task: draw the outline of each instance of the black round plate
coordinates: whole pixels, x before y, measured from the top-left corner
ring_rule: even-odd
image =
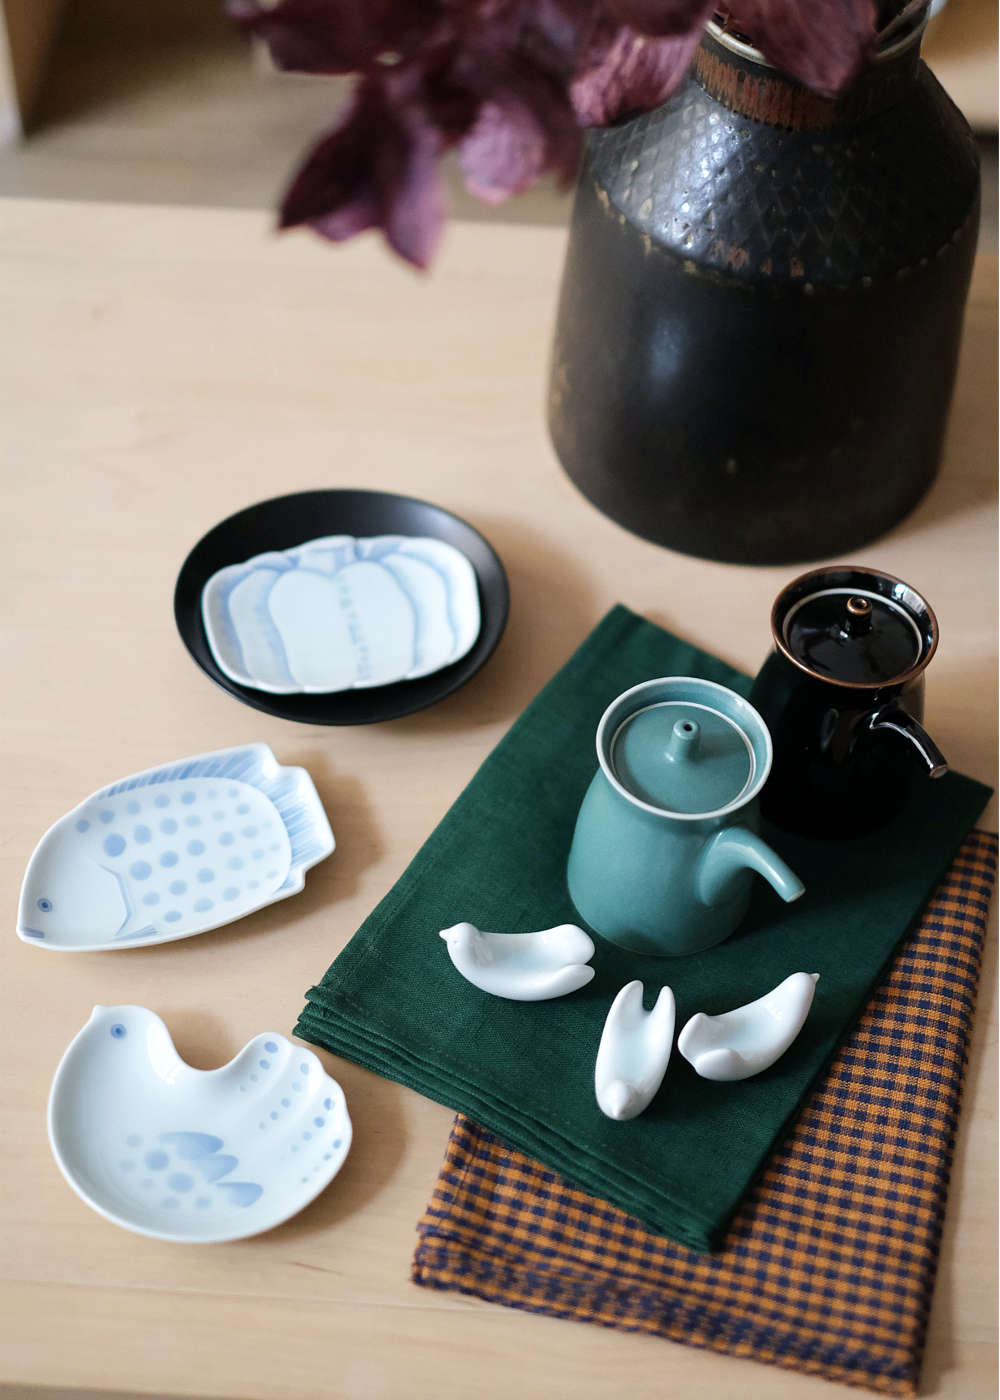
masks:
[[[500,641],[509,610],[509,585],[500,559],[484,537],[467,523],[438,506],[413,498],[368,490],[338,489],[297,493],[261,502],[228,517],[205,535],[186,558],[178,577],[174,598],[175,619],[183,641],[196,662],[219,686],[251,707],[290,721],[331,725],[353,725],[391,720],[430,706],[460,687],[482,667]],[[322,694],[277,695],[243,686],[230,679],[218,666],[208,644],[202,621],[201,598],[204,586],[216,571],[269,550],[283,550],[322,536],[340,533],[363,537],[394,533],[435,538],[451,544],[468,558],[477,577],[481,615],[480,634],[470,651],[456,662],[424,677],[384,686]]]

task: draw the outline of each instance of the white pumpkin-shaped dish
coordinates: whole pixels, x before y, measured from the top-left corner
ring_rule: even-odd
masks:
[[[318,538],[284,551],[271,551],[215,572],[202,591],[202,619],[208,644],[220,669],[236,683],[273,694],[322,694],[376,687],[423,677],[460,659],[473,647],[482,626],[476,573],[466,556],[448,542],[432,538],[386,535],[363,538],[341,535]]]
[[[207,1243],[237,1239],[267,1231],[305,1208],[341,1169],[351,1143],[351,1124],[342,1089],[325,1071],[317,1056],[274,1032],[257,1035],[227,1064],[210,1072],[194,1069],[179,1057],[164,1022],[149,1009],[128,1005],[97,1008],[66,1050],[53,1080],[48,1109],[49,1138],[56,1161],[70,1185],[92,1208],[111,1222],[138,1233],[175,1242]]]

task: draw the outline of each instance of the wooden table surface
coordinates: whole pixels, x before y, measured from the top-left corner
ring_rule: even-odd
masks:
[[[613,603],[620,600],[752,672],[766,655],[770,600],[797,567],[750,569],[684,558],[634,538],[594,511],[560,472],[543,427],[546,366],[564,237],[558,229],[453,224],[434,272],[424,279],[391,261],[372,238],[334,251],[305,235],[274,239],[265,214],[10,200],[0,204],[0,408],[7,587],[0,660],[4,776],[0,863],[8,925],[3,962],[5,1164],[0,1235],[0,1378],[8,1398],[62,1395],[70,1386],[105,1393],[283,1400],[581,1396],[824,1397],[832,1385],[742,1360],[416,1289],[408,1280],[415,1230],[444,1152],[449,1111],[328,1054],[323,1060],[345,1089],[355,1125],[354,1147],[338,1180],[291,1223],[253,1240],[205,1247],[173,1246],[116,1229],[86,1207],[62,1180],[45,1139],[45,1102],[56,1062],[95,1004],[143,1003],[163,1015],[182,1055],[199,1068],[222,1064],[259,1030],[291,1031],[304,997],[528,701]],[[471,521],[494,543],[510,574],[511,620],[495,657],[468,685],[432,709],[385,725],[328,729],[283,723],[233,701],[192,664],[173,627],[171,592],[182,558],[206,529],[241,506],[287,490],[339,486],[377,487],[432,499]],[[304,892],[220,931],[156,948],[61,956],[19,942],[12,931],[21,874],[38,838],[53,821],[102,784],[180,756],[256,740],[311,772],[337,835],[337,853],[309,874]],[[929,674],[927,724],[957,768],[992,783],[996,749],[996,266],[978,265],[944,470],[927,499],[897,530],[856,557],[908,579],[934,602],[943,638]],[[995,940],[989,943],[925,1364],[925,1393],[968,1400],[993,1394],[996,1351],[996,1093]]]

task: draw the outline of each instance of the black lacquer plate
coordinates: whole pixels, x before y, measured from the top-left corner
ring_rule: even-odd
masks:
[[[196,544],[181,567],[174,593],[174,617],[185,645],[201,669],[224,690],[251,707],[293,722],[333,725],[352,725],[387,721],[427,708],[458,689],[484,665],[501,638],[509,612],[509,588],[502,562],[486,539],[467,523],[439,506],[413,498],[369,490],[335,489],[303,492],[279,497],[250,506],[219,523]],[[202,620],[201,599],[204,586],[216,571],[269,550],[283,550],[325,535],[346,534],[362,537],[393,533],[436,538],[457,548],[470,561],[477,578],[481,616],[480,634],[470,651],[454,663],[424,677],[385,686],[320,694],[276,695],[234,683],[219,667],[209,647]]]

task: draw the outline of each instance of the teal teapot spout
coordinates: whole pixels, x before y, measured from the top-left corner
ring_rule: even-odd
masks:
[[[728,688],[696,678],[672,677],[645,682],[620,695],[606,710],[597,732],[598,768],[579,811],[568,863],[568,891],[580,915],[598,934],[627,949],[648,954],[677,955],[700,951],[721,942],[739,926],[749,904],[755,873],[767,880],[781,898],[789,902],[804,893],[802,883],[788,865],[759,835],[758,796],[771,766],[771,742],[765,723],[749,703]]]
[[[791,869],[760,836],[745,827],[733,826],[721,831],[707,843],[700,858],[697,879],[698,897],[707,907],[726,902],[738,887],[744,872],[753,870],[767,880],[785,902],[792,902],[804,893],[804,885]]]

